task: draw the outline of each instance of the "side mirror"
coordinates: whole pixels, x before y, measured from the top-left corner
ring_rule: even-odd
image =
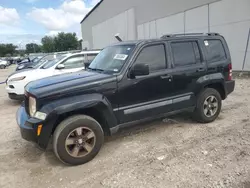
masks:
[[[60,64],[55,68],[59,70],[60,70],[65,68],[66,67],[62,64]]]
[[[148,64],[137,64],[133,67],[132,68],[132,69],[130,73],[130,75],[134,77],[136,76],[140,76],[149,75],[149,68]]]

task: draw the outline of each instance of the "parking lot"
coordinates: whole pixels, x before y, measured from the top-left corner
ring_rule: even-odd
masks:
[[[63,165],[54,155],[50,146],[46,152],[39,150],[34,144],[27,142],[21,138],[15,118],[15,114],[20,103],[9,100],[5,91],[4,84],[0,84],[0,113],[1,117],[0,142],[0,187],[17,187],[21,188],[38,187],[49,187],[54,188],[65,187],[94,187],[134,187],[138,188],[153,187],[221,187],[250,188],[250,80],[244,79],[236,79],[236,91],[231,95],[223,103],[222,113],[215,122],[206,125],[194,123],[188,115],[180,115],[138,126],[123,131],[112,137],[107,137],[104,146],[96,158],[90,162],[84,165],[71,167]],[[5,80],[8,75],[14,70],[14,66],[4,70],[0,70],[0,82]]]

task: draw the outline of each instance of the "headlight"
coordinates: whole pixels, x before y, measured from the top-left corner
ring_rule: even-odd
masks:
[[[29,97],[29,112],[31,117],[35,117],[34,116],[36,112],[36,99],[32,97]]]
[[[41,120],[45,120],[47,115],[46,113],[41,112],[37,111],[34,116],[36,118]]]
[[[22,69],[26,66],[23,65],[21,65],[17,67],[19,68],[17,69]]]
[[[26,76],[23,76],[19,77],[13,78],[9,80],[10,82],[13,81],[18,81],[22,80],[26,78]]]

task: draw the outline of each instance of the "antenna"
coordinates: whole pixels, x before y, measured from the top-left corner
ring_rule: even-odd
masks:
[[[121,34],[117,33],[115,36],[116,39],[120,42],[122,42],[122,39],[118,36]]]

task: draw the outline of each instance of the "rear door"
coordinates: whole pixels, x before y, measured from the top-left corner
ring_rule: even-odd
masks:
[[[172,71],[173,79],[173,91],[176,98],[173,101],[173,109],[176,110],[190,107],[194,106],[196,101],[195,98],[195,92],[197,80],[203,76],[207,74],[207,68],[205,60],[202,52],[201,45],[201,41],[194,39],[189,39],[187,40],[174,40],[169,42],[169,47],[171,52],[173,72]]]

